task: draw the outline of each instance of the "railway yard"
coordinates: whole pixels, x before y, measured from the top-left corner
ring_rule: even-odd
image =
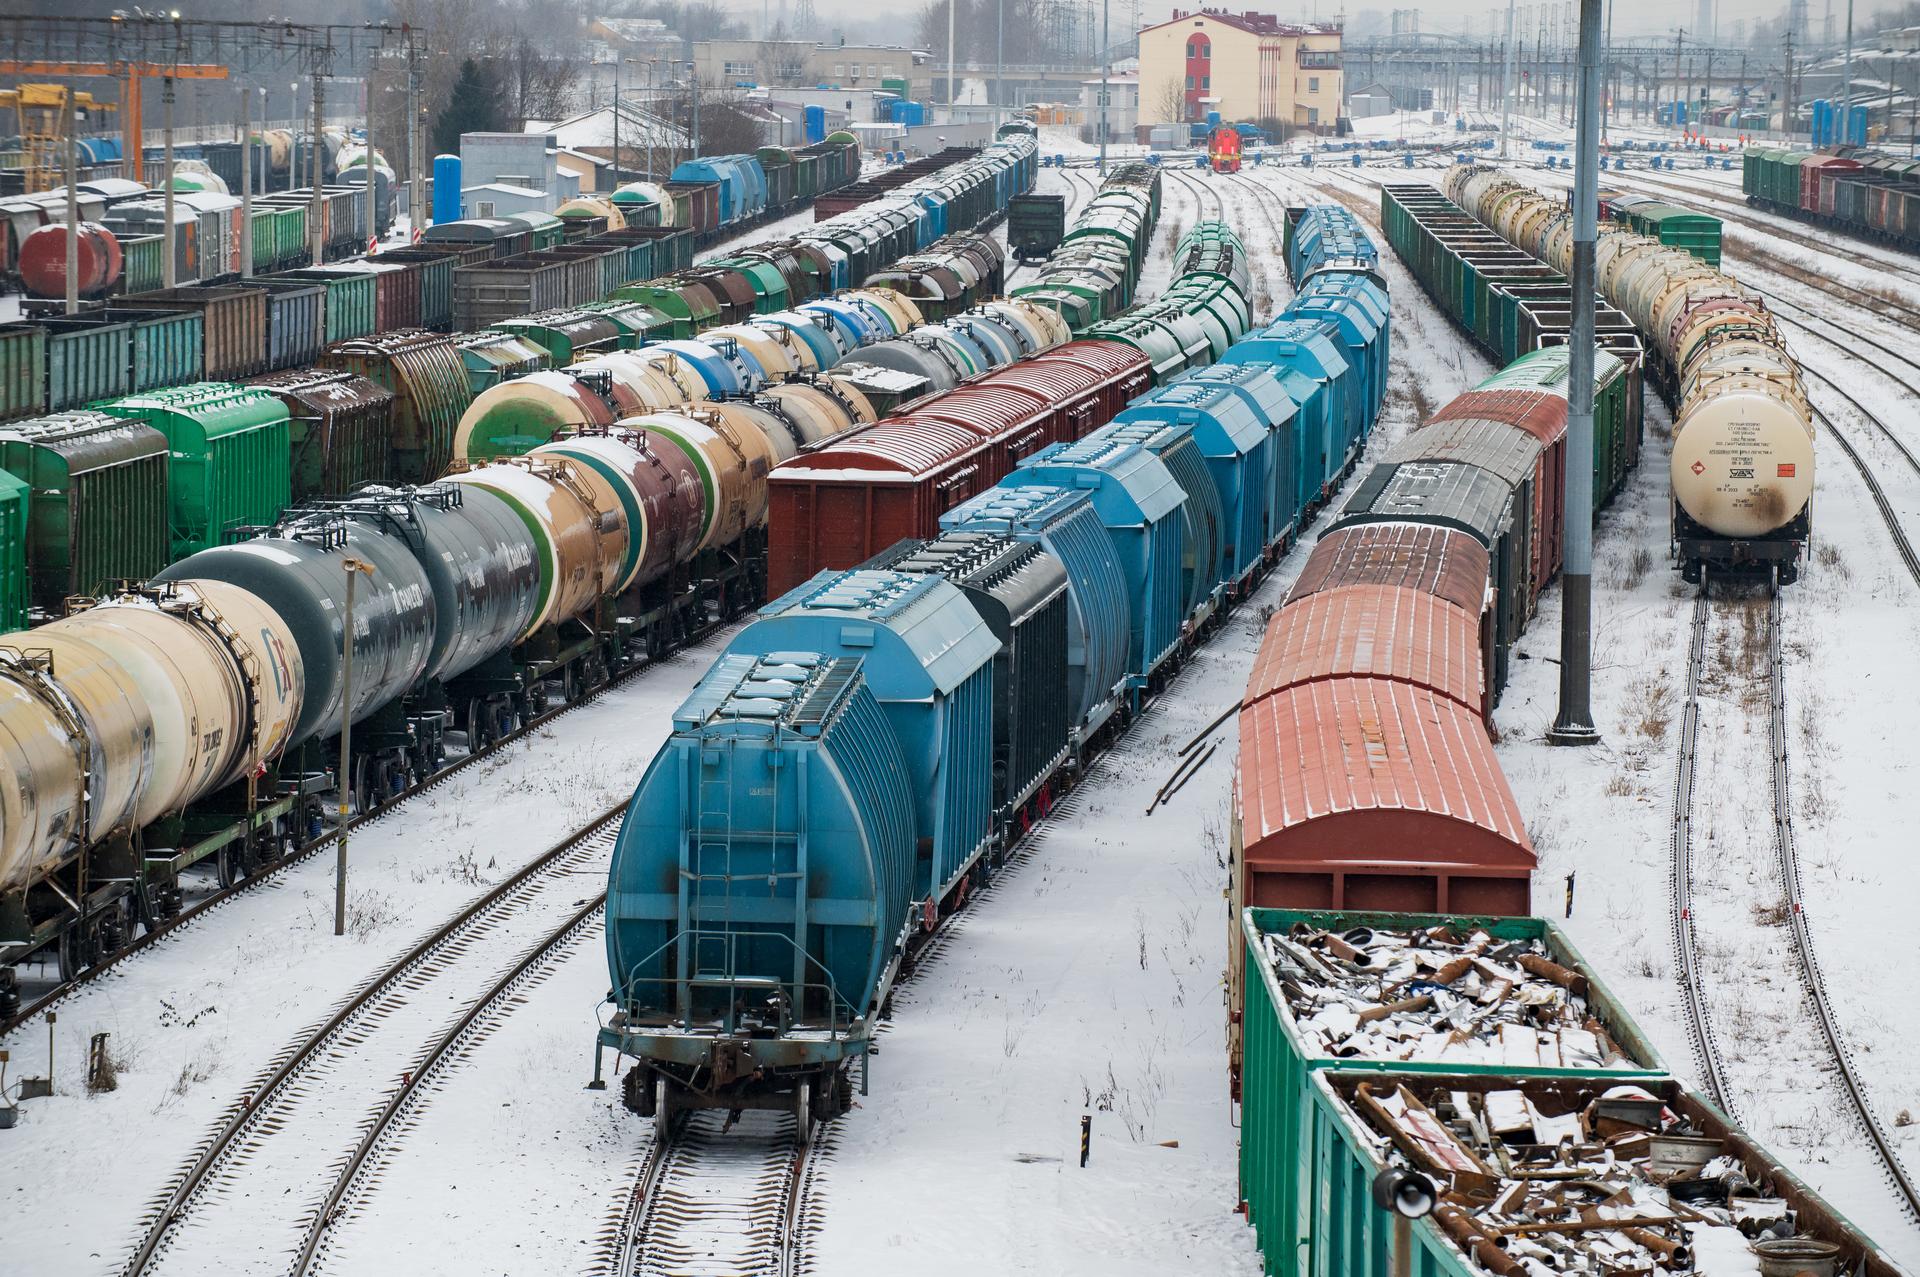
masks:
[[[35,624],[0,640],[0,879],[27,911],[0,993],[0,1268],[9,1273],[1273,1273],[1389,1277],[1387,1249],[1412,1245],[1430,1273],[1769,1273],[1920,1274],[1920,1007],[1910,995],[1909,655],[1920,642],[1920,255],[1747,201],[1739,166],[1622,167],[1600,185],[1719,218],[1718,271],[1622,229],[1601,259],[1593,591],[1595,748],[1550,747],[1560,674],[1559,477],[1567,465],[1563,214],[1572,173],[1542,161],[1571,131],[1528,119],[1508,163],[1412,116],[1366,123],[1411,150],[1270,154],[1231,173],[1124,157],[1101,174],[1084,144],[1020,130],[881,183],[873,166],[781,204],[763,171],[759,212],[635,248],[535,322],[481,312],[457,272],[513,259],[463,243],[443,324],[581,344],[468,391],[424,451],[354,472],[385,487],[343,503],[289,475],[256,543],[173,545],[124,572],[158,584],[57,620],[22,586],[0,597]],[[156,796],[164,758],[118,797],[153,880],[67,922],[61,865],[92,850],[32,803],[58,767],[18,723],[106,721],[67,665],[112,649],[119,612],[189,617],[247,674],[292,649],[282,703],[250,702],[245,743],[176,766],[175,802]],[[308,558],[330,569],[350,548],[429,597],[423,613],[376,592],[374,685],[340,687],[339,622],[263,621],[260,642],[215,623]],[[295,796],[236,846],[191,819],[265,776]],[[344,935],[335,935],[337,726],[345,703],[357,724]],[[1023,252],[1008,205],[1025,192],[1063,200],[1065,239]],[[394,339],[374,330],[358,363],[319,350],[274,368],[390,379]],[[1770,487],[1725,470],[1726,396],[1743,396]],[[448,545],[446,579],[404,556]],[[184,826],[207,850],[166,860]]]

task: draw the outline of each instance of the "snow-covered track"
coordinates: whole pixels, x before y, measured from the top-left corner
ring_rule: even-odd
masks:
[[[297,1037],[230,1105],[192,1157],[148,1208],[139,1240],[120,1271],[129,1277],[170,1270],[279,1273],[304,1271],[367,1165],[419,1097],[421,1085],[462,1052],[526,983],[597,921],[604,898],[604,877],[624,809],[615,806],[537,857],[433,931],[336,1006],[325,1019]],[[503,952],[520,954],[503,964],[488,959]],[[238,1236],[251,1246],[234,1248]]]
[[[1226,221],[1225,203],[1222,194],[1210,184],[1188,175],[1192,171],[1167,168],[1164,173],[1195,196],[1202,218],[1206,218],[1206,201],[1211,198],[1215,220]]]
[[[1766,628],[1771,837],[1781,882],[1784,921],[1792,937],[1796,963],[1811,1014],[1832,1065],[1832,1072],[1866,1135],[1885,1178],[1910,1218],[1920,1223],[1920,1189],[1909,1176],[1868,1097],[1834,1013],[1809,926],[1792,815],[1781,596],[1776,589],[1767,600]],[[1707,633],[1712,606],[1704,590],[1696,600],[1692,617],[1686,696],[1680,727],[1674,802],[1671,886],[1673,933],[1689,1031],[1705,1088],[1718,1107],[1733,1114],[1732,1095],[1703,987],[1693,907],[1692,807],[1701,686],[1707,662]],[[1835,431],[1852,457],[1853,448]],[[1861,473],[1878,492],[1863,466]]]
[[[792,1115],[752,1110],[731,1122],[723,1111],[701,1110],[686,1113],[669,1140],[655,1147],[645,1163],[630,1213],[631,1222],[612,1271],[620,1277],[790,1277],[799,1272],[813,1147],[798,1142]]]

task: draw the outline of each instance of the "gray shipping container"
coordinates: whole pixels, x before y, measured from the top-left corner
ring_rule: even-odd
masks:
[[[454,270],[454,328],[460,331],[477,329],[505,319],[552,310],[571,308],[576,303],[568,296],[583,267],[591,271],[592,265],[564,258],[545,258],[531,254]]]
[[[377,259],[384,262],[401,262],[417,264],[420,299],[419,325],[424,328],[444,332],[452,330],[453,310],[453,272],[461,262],[461,255],[455,250],[417,246],[409,248],[383,250]]]

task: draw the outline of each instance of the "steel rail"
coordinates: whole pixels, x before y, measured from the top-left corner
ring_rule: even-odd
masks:
[[[276,1113],[276,1103],[329,1045],[361,1020],[431,959],[516,900],[522,890],[569,859],[620,819],[625,804],[610,809],[532,860],[448,920],[342,1002],[328,1019],[310,1031],[254,1086],[225,1112],[211,1138],[173,1182],[164,1199],[156,1205],[139,1242],[121,1269],[122,1277],[135,1277],[148,1271],[162,1252],[172,1227],[186,1218],[209,1181],[249,1132],[266,1127]]]
[[[1700,691],[1705,662],[1706,640],[1711,606],[1704,585],[1693,606],[1684,704],[1679,728],[1671,825],[1670,897],[1675,955],[1691,1042],[1708,1094],[1722,1111],[1734,1114],[1713,1026],[1702,990],[1693,906],[1692,813],[1700,706]]]

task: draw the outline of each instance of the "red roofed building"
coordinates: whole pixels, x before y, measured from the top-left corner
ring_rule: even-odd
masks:
[[[1229,122],[1277,121],[1332,131],[1344,97],[1341,64],[1341,30],[1336,26],[1288,23],[1271,14],[1203,9],[1191,12],[1176,10],[1171,19],[1144,29],[1139,36],[1141,123],[1191,122],[1203,119],[1213,109]]]

